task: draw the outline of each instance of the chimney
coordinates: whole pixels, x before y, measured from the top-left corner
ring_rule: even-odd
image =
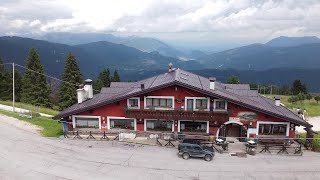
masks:
[[[80,85],[78,90],[77,88],[77,96],[78,102],[79,104],[83,102],[85,99],[84,95],[85,97],[85,90],[83,89],[83,85],[81,85]]]
[[[214,77],[209,77],[210,85],[210,90],[215,90],[215,84],[216,78]]]
[[[145,86],[142,82],[141,86],[141,90],[144,90],[145,88]]]
[[[173,68],[173,64],[170,62],[168,65],[168,71],[169,73],[173,71],[174,69]]]
[[[85,83],[84,89],[86,92],[86,94],[85,99],[89,99],[93,98],[93,91],[92,82],[94,82],[90,79],[86,79],[84,85]]]
[[[280,106],[280,101],[281,103],[280,99],[281,101],[281,96],[276,96],[274,97],[275,103],[276,106]]]

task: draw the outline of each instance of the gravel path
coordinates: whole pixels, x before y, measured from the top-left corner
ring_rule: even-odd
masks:
[[[150,180],[183,180],[187,179],[192,180],[220,179],[279,180],[297,179],[308,180],[316,180],[320,179],[320,154],[311,152],[305,152],[303,156],[288,156],[261,154],[244,158],[235,157],[228,154],[217,154],[212,162],[206,162],[201,159],[196,159],[184,160],[177,157],[177,149],[171,148],[137,145],[114,142],[106,142],[65,139],[45,138],[38,135],[39,130],[33,126],[22,123],[18,120],[0,115],[0,179],[78,179],[110,179],[115,180],[119,179]]]

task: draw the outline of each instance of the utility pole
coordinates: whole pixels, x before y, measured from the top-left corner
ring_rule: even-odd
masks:
[[[271,89],[270,94],[272,97],[272,86],[271,84]]]
[[[15,66],[14,62],[12,63],[13,69],[12,67],[13,71],[12,74],[13,72],[13,77],[12,75],[13,79],[13,104],[12,102],[13,106],[13,112],[15,112]]]

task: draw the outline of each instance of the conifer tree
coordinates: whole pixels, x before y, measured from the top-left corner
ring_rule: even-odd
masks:
[[[120,77],[117,70],[116,71],[115,69],[114,74],[112,78],[112,82],[120,82]]]
[[[3,62],[1,58],[0,59],[0,99],[3,100],[12,100],[13,96],[13,92],[12,85],[13,81],[12,80],[12,71],[7,70],[4,66],[5,65],[1,65]],[[21,76],[19,72],[17,71],[15,71],[15,101],[20,101],[21,93]]]
[[[8,72],[5,68],[5,67],[1,58],[0,59],[0,99],[3,100],[8,100],[8,79],[9,75],[8,77]]]
[[[46,79],[47,78],[43,75],[44,73],[43,67],[40,61],[40,58],[36,50],[37,49],[31,48],[29,54],[29,55],[26,61],[26,65],[27,69],[26,68],[25,73],[22,80],[22,91],[21,98],[22,102],[23,102],[38,106],[51,107],[50,92]]]
[[[110,85],[111,80],[110,77],[110,73],[109,69],[104,68],[102,72],[99,75],[96,81],[95,82],[94,80],[93,87],[95,90],[99,90],[100,91],[102,87],[109,87]],[[97,93],[96,91],[93,93]]]
[[[76,90],[78,85],[79,85],[84,82],[83,81],[82,75],[78,64],[77,63],[75,56],[70,53],[69,53],[65,62],[63,75],[62,76],[63,82],[60,88],[59,97],[59,108],[62,109],[66,108],[76,103],[77,99],[77,94]]]

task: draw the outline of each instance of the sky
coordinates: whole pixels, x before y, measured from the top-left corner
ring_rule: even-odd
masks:
[[[199,46],[227,46],[231,45],[235,46],[243,44],[254,43],[263,43],[273,38],[280,36],[320,36],[320,0],[281,0],[277,1],[267,0],[150,0],[31,0],[0,0],[0,35],[35,36],[52,32],[94,32],[111,33],[121,36],[134,35],[148,37],[154,37],[177,45],[196,44]]]

